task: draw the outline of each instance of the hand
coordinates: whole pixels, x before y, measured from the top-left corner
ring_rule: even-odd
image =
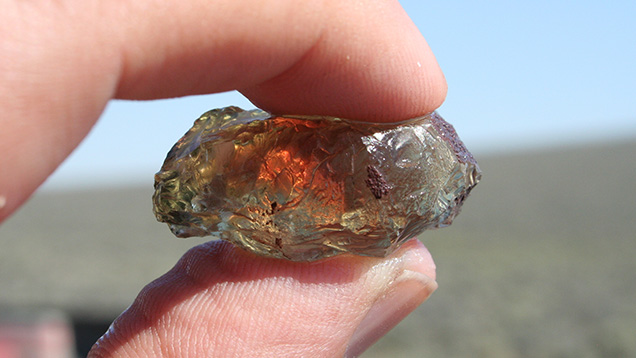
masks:
[[[89,1],[71,0],[31,2],[3,0],[0,27],[0,153],[0,220],[4,219],[30,195],[84,137],[111,98],[149,99],[207,93],[238,89],[259,107],[276,113],[321,114],[368,121],[399,121],[433,111],[444,101],[446,83],[427,44],[396,1],[326,1],[302,2],[289,0],[139,1]],[[295,263],[257,257],[221,242],[208,243],[192,250],[168,273],[148,286],[92,350],[91,357],[130,356],[333,356],[359,354],[428,297],[436,287],[434,265],[425,247],[413,240],[387,259],[354,257],[346,255],[313,263]]]

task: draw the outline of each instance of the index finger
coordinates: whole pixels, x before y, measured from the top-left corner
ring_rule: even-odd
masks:
[[[369,121],[398,121],[425,114],[440,106],[446,94],[446,83],[433,55],[424,39],[397,1],[334,1],[304,2],[279,0],[266,2],[256,1],[226,2],[220,9],[206,3],[200,7],[176,8],[172,16],[176,33],[168,36],[148,25],[161,22],[161,12],[139,16],[146,32],[138,32],[139,22],[129,25],[132,37],[126,36],[132,43],[124,50],[123,73],[117,95],[124,98],[153,98],[239,89],[258,106],[276,113],[326,115]]]

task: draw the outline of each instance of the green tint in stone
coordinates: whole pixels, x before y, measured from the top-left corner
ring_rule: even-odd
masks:
[[[451,126],[435,113],[396,124],[373,124],[328,117],[293,116],[276,116],[260,110],[245,111],[235,106],[210,111],[202,115],[170,151],[161,169],[155,176],[154,212],[158,220],[167,223],[177,237],[213,235],[260,255],[299,261],[311,261],[347,252],[366,256],[387,256],[406,240],[428,229],[450,225],[465,199],[481,177],[479,167]]]

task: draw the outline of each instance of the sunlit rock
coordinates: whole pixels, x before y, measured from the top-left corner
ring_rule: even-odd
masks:
[[[210,111],[202,115],[170,151],[160,171],[155,176],[154,212],[158,220],[167,223],[177,237],[213,235],[260,255],[299,261],[311,261],[347,252],[366,256],[386,256],[406,240],[428,229],[450,225],[468,194],[480,179],[481,173],[474,159],[457,136],[453,128],[436,113],[396,124],[373,124],[328,117],[292,116],[276,116],[260,110],[245,111],[234,106]]]

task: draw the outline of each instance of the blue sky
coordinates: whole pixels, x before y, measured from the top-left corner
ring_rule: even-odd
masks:
[[[531,2],[505,1],[476,2],[472,1],[444,1],[430,2],[405,0],[400,2],[429,42],[447,78],[449,85],[448,98],[438,111],[455,126],[463,140],[476,156],[509,151],[521,151],[592,142],[629,139],[636,140],[636,27],[636,1],[535,1]],[[146,102],[112,101],[88,137],[44,186],[44,190],[53,190],[111,185],[142,184],[152,185],[153,175],[160,167],[167,151],[201,113],[213,108],[231,105],[252,108],[251,104],[238,93],[230,93]]]

